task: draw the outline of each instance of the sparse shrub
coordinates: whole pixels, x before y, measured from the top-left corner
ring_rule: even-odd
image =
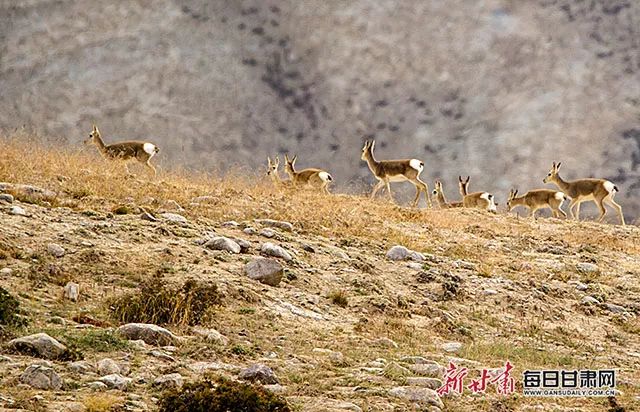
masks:
[[[15,326],[21,326],[25,324],[26,320],[19,315],[19,301],[15,298],[7,291],[4,288],[0,287],[0,325]]]
[[[259,386],[234,381],[221,377],[206,376],[200,381],[186,384],[180,389],[175,389],[165,392],[159,402],[160,412],[186,412],[197,411],[220,412],[234,411],[251,412],[290,412],[291,410],[285,399],[270,392]]]
[[[86,408],[86,412],[114,412],[124,410],[124,408],[119,398],[113,395],[107,394],[101,394],[99,395],[95,395],[89,396],[85,399],[83,403]]]
[[[330,293],[328,297],[332,302],[333,303],[343,308],[348,306],[348,298],[345,292],[341,290],[337,290],[339,291],[334,291]]]
[[[221,304],[221,297],[215,284],[199,282],[191,279],[185,282],[181,287],[174,287],[160,284],[156,281],[150,281],[142,284],[140,290],[111,300],[109,308],[114,319],[123,322],[136,322],[160,324],[195,325],[203,323],[212,315],[213,307]]]

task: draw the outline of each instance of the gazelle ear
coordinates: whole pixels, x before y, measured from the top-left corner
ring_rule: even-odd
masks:
[[[271,161],[270,157],[268,155],[267,157],[268,163],[270,166],[272,162]]]
[[[295,165],[295,163],[297,159],[297,155],[295,155],[291,161],[292,166],[294,163]]]
[[[93,124],[93,131],[97,131],[97,128],[95,124]]]
[[[289,159],[287,154],[284,155],[285,162],[289,163]]]
[[[375,146],[375,140],[372,140],[370,144],[370,147],[372,151],[373,151],[373,150]]]
[[[459,175],[459,182],[462,183],[463,181],[462,177]]]
[[[466,179],[465,183],[469,183],[470,179],[470,177],[469,175]]]
[[[556,171],[558,171],[560,169],[561,163],[562,162],[558,162],[556,166]]]
[[[275,159],[275,163],[273,164],[278,165],[279,165],[279,156],[276,156]]]
[[[513,196],[514,194],[514,197],[517,195],[518,191],[517,189],[515,190]]]

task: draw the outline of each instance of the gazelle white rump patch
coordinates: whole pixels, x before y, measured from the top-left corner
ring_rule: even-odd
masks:
[[[150,143],[144,143],[143,146],[143,150],[150,155],[154,155],[155,153],[156,146],[154,144]]]
[[[423,166],[422,161],[421,161],[417,159],[411,159],[409,162],[410,167],[420,172],[423,170]]]
[[[328,182],[331,181],[331,177],[330,177],[329,173],[325,172],[320,172],[318,175],[322,181]]]
[[[565,196],[563,192],[556,192],[554,196],[557,200],[562,201],[563,201]]]
[[[608,181],[605,181],[603,185],[604,185],[605,191],[606,189],[608,193],[610,193],[614,192],[615,186],[612,182]]]

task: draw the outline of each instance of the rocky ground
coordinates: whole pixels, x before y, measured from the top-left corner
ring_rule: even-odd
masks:
[[[282,192],[265,182],[248,184],[232,176],[219,180],[193,176],[189,187],[181,175],[160,176],[154,181],[118,175],[102,163],[74,154],[46,154],[47,166],[34,170],[20,160],[23,148],[17,145],[0,162],[0,256],[0,285],[19,301],[25,325],[1,328],[0,410],[57,411],[155,410],[163,390],[197,379],[207,372],[257,382],[282,395],[300,411],[548,411],[635,410],[640,404],[640,280],[640,230],[636,227],[541,218],[532,220],[501,212],[495,215],[473,210],[416,210],[358,196],[322,196],[305,192]],[[112,299],[141,291],[141,284],[182,285],[188,278],[217,285],[220,301],[202,324],[135,325],[113,317]],[[536,369],[615,368],[618,372],[617,400],[522,397],[522,371]],[[509,359],[518,383],[512,396],[498,395],[493,386],[483,395],[437,396],[445,368],[451,361],[469,368],[469,378],[477,378],[482,368],[500,369]]]

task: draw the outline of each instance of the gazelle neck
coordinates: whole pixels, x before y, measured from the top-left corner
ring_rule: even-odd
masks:
[[[525,199],[525,195],[523,195],[519,197],[515,197],[511,200],[511,204],[514,205],[524,205],[526,204]]]
[[[570,184],[566,181],[561,178],[559,174],[556,174],[554,180],[553,178],[553,183],[555,183],[561,190],[566,192],[570,188]]]
[[[380,163],[375,158],[373,154],[373,150],[370,148],[368,148],[365,153],[365,158],[369,168],[374,175],[377,175],[377,170]]]
[[[437,200],[440,205],[447,205],[447,201],[445,197],[444,192],[440,191],[438,191],[436,197]]]
[[[106,151],[106,146],[104,142],[100,136],[94,136],[94,138],[93,139],[96,146],[97,146],[100,151],[100,152],[105,153]]]

